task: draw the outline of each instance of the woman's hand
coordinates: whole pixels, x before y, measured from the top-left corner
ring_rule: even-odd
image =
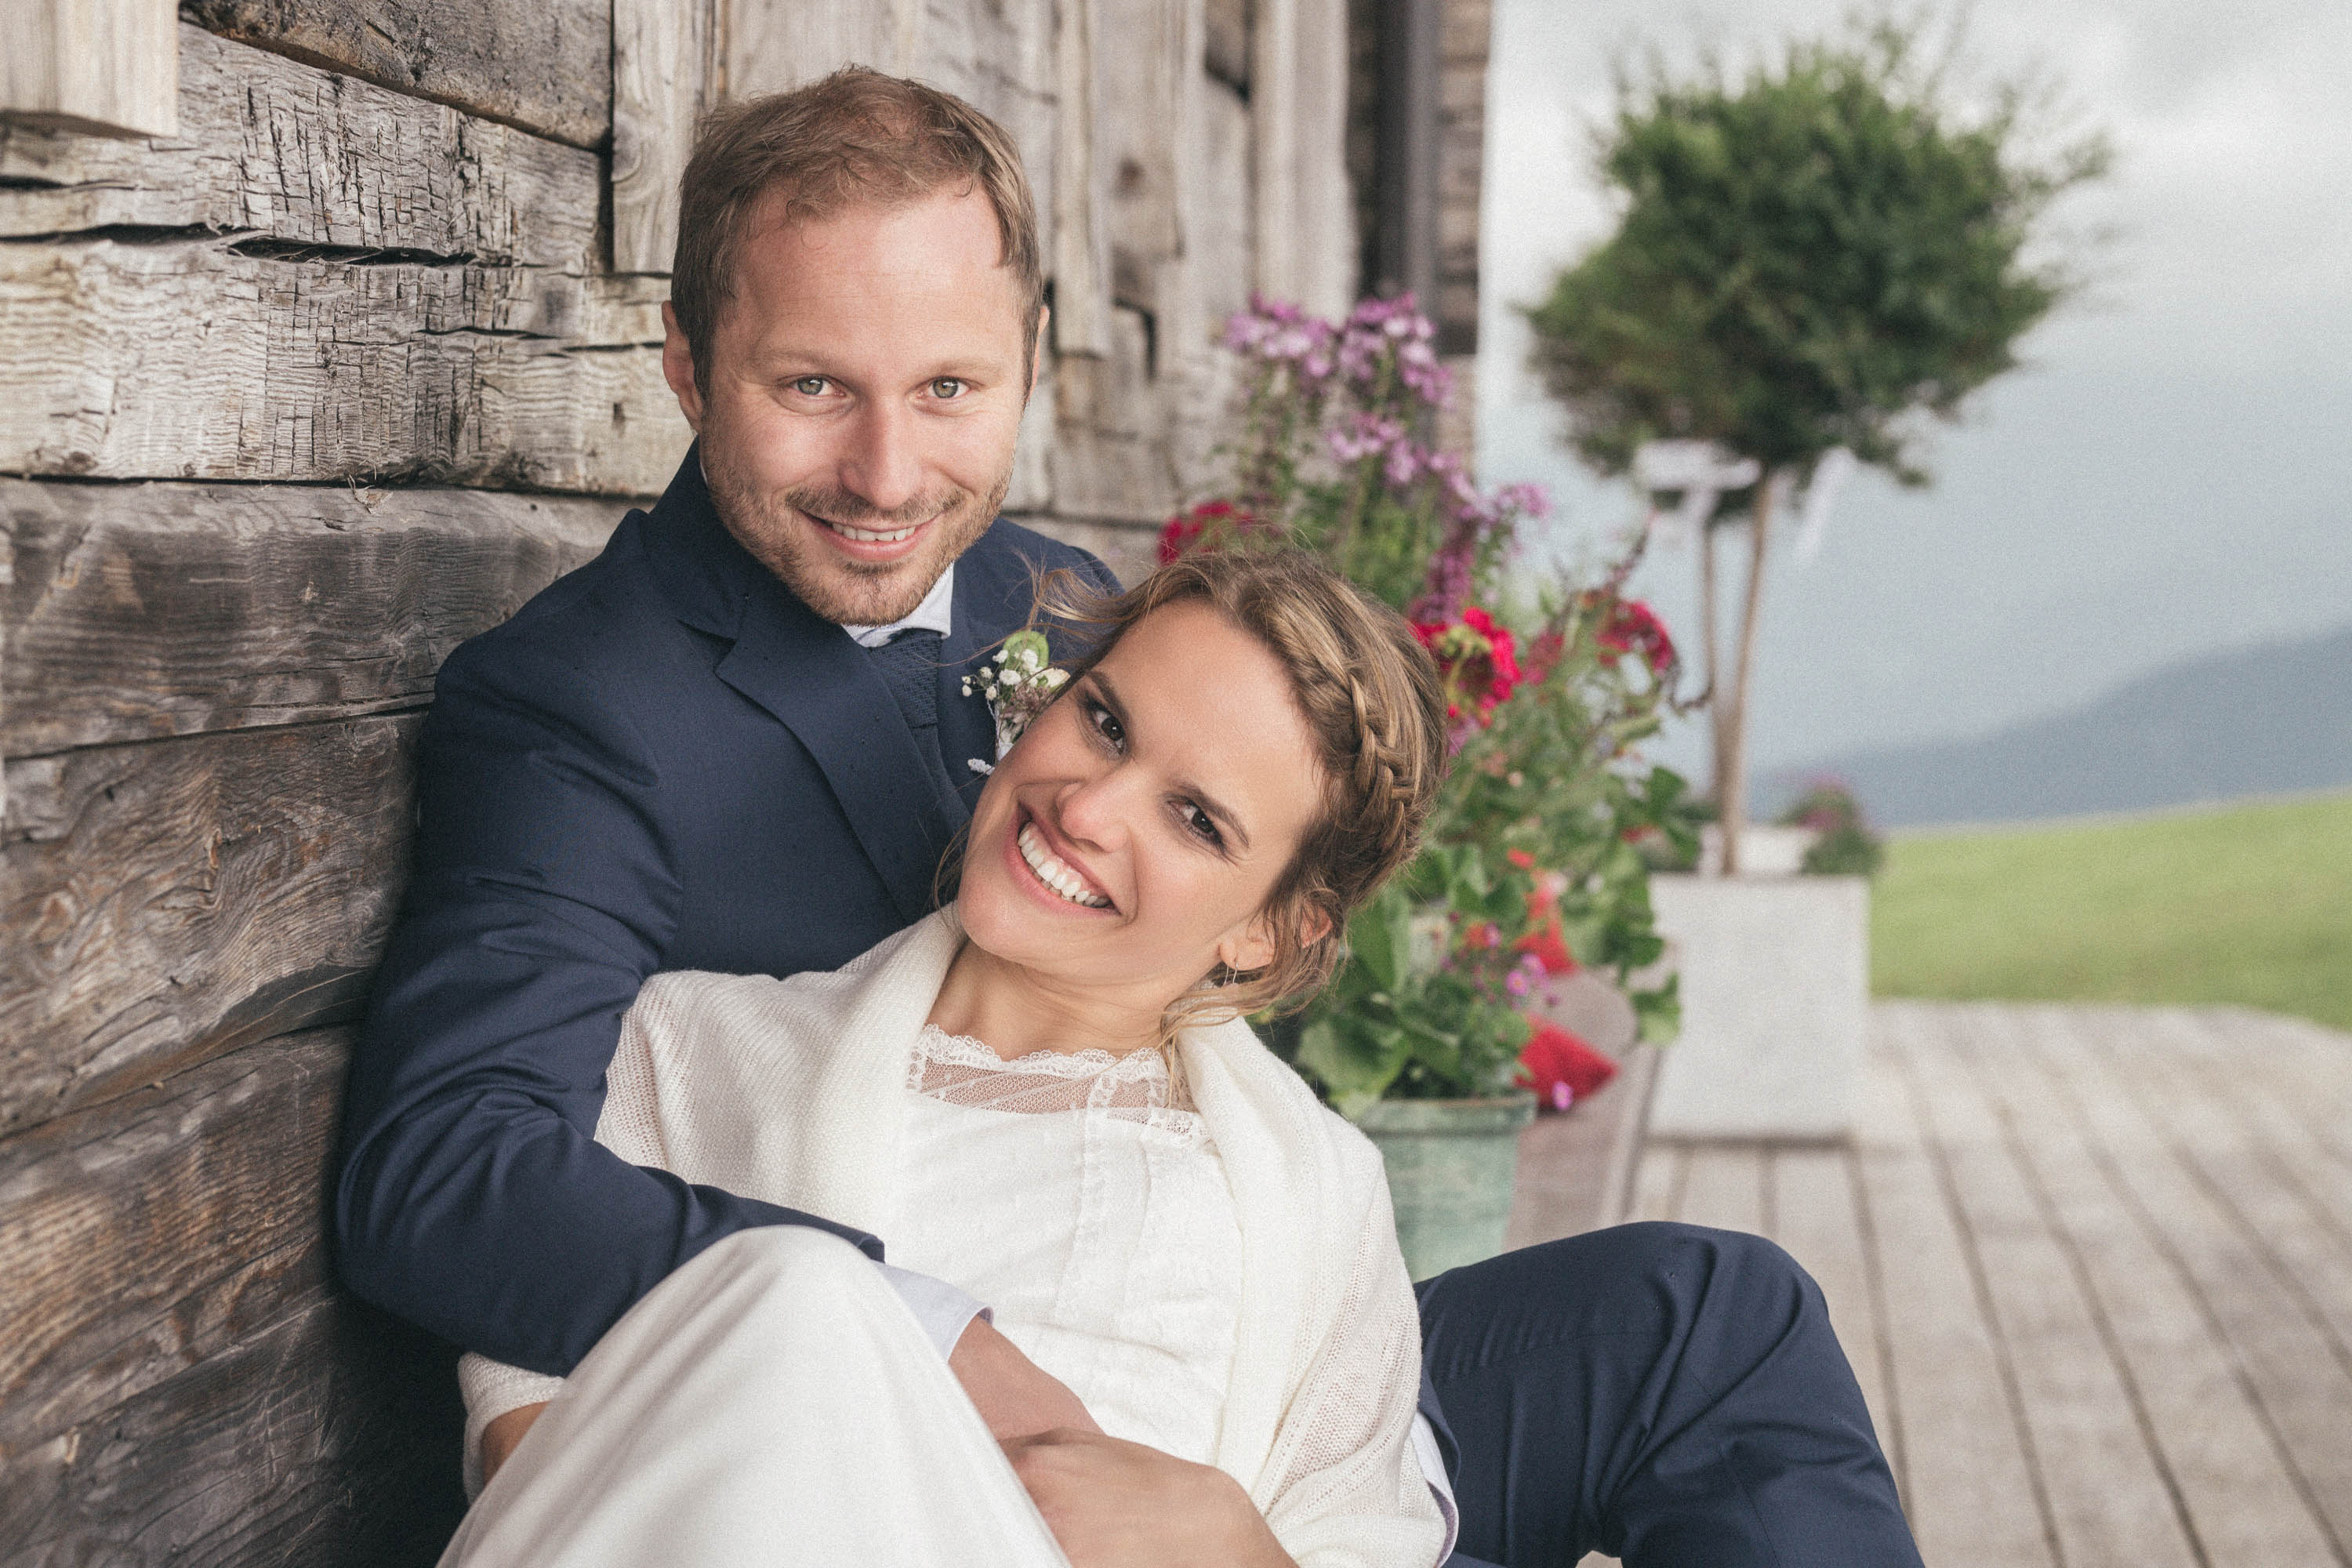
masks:
[[[517,1407],[493,1419],[485,1426],[481,1441],[485,1485],[511,1454],[533,1423],[547,1407],[547,1402],[542,1401]]]
[[[975,1316],[959,1340],[948,1363],[992,1434],[999,1442],[1062,1427],[1099,1434],[1099,1426],[1067,1386],[1040,1368],[988,1321]]]
[[[1296,1568],[1242,1487],[1223,1471],[1094,1431],[1059,1429],[1003,1441],[1004,1451],[1074,1568],[1191,1568],[1208,1563],[1225,1568]]]

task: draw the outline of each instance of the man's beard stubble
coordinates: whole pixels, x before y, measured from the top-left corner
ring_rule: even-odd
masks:
[[[946,569],[987,531],[1008,491],[1013,472],[1010,463],[984,499],[960,486],[921,495],[890,510],[878,509],[847,490],[804,485],[778,493],[760,490],[723,462],[713,463],[706,454],[705,475],[721,521],[739,542],[818,616],[841,625],[886,626],[912,613]],[[813,517],[877,532],[931,521],[918,553],[902,561],[877,565],[855,562],[804,536]]]

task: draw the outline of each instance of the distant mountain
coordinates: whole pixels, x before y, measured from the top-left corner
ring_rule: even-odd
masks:
[[[2143,676],[2078,709],[1965,740],[1853,753],[1765,775],[1756,790],[1759,806],[1778,810],[1810,780],[1829,773],[1849,782],[1870,819],[1884,826],[2014,820],[2158,807],[2242,796],[2352,785],[2352,626],[2315,637],[2207,656]]]

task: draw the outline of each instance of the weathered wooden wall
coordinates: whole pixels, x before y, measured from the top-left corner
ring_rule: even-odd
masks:
[[[1255,287],[1339,311],[1357,287],[1356,211],[1343,162],[1352,59],[1348,0],[181,0],[175,25],[149,0],[102,0],[178,46],[175,89],[152,58],[77,115],[44,110],[0,72],[0,1565],[429,1563],[457,1517],[454,1352],[352,1300],[332,1281],[322,1211],[351,1029],[401,891],[411,826],[413,742],[441,658],[596,551],[628,500],[659,489],[688,442],[657,363],[677,174],[702,110],[858,60],[956,89],[1011,128],[1035,179],[1055,293],[1053,362],[1030,410],[1010,509],[1134,572],[1167,512],[1208,482],[1226,385],[1214,332]]]

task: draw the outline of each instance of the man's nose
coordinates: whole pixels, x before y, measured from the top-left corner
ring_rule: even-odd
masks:
[[[860,412],[843,458],[841,479],[844,486],[881,512],[890,512],[919,496],[923,483],[914,411],[890,399],[877,399]]]

